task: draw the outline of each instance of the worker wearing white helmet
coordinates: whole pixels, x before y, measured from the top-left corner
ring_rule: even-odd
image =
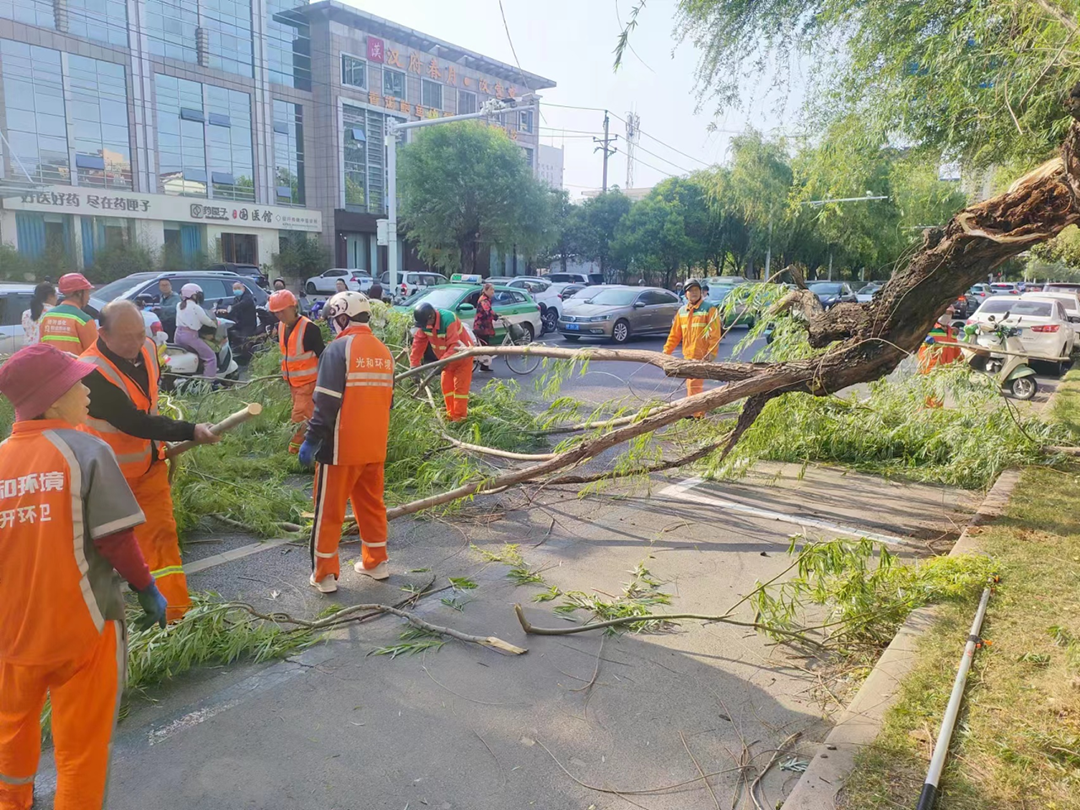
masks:
[[[216,330],[218,325],[216,320],[208,315],[202,306],[204,295],[201,286],[189,282],[181,288],[181,301],[177,308],[175,342],[198,355],[203,364],[203,377],[210,379],[217,377],[217,355],[211,347],[200,335],[200,329]]]
[[[394,361],[391,352],[370,329],[371,305],[366,295],[349,290],[332,296],[325,309],[338,334],[320,356],[314,398],[314,409],[299,456],[304,465],[316,464],[314,495],[314,523],[310,543],[312,572],[309,583],[322,593],[335,593],[340,572],[338,549],[347,503],[351,501],[362,544],[362,558],[354,565],[355,572],[379,581],[388,578],[387,549],[387,523],[384,499],[384,468],[394,381]]]

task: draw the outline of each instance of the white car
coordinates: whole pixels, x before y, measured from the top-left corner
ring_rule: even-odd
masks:
[[[523,276],[524,277],[490,277],[484,280],[499,285],[524,290],[539,304],[545,333],[556,330],[563,306],[559,291],[565,284],[560,282],[555,284],[543,278]]]
[[[19,283],[1,283],[0,288],[0,354],[12,355],[25,345],[25,332],[22,325],[22,313],[29,308],[35,285]]]
[[[999,295],[986,300],[969,319],[967,323],[996,324],[1004,323],[1022,329],[1019,338],[1026,352],[1034,358],[1060,362],[1072,354],[1076,340],[1076,334],[1061,301],[1049,298],[1023,298],[1011,295]]]
[[[393,303],[400,303],[420,291],[433,287],[449,283],[446,277],[438,273],[422,271],[399,272],[397,288],[393,292]],[[380,277],[380,283],[383,287],[385,293],[389,292],[390,279],[388,271],[384,271]]]
[[[374,280],[367,271],[357,269],[337,268],[332,268],[319,275],[307,279],[305,283],[305,293],[310,296],[331,296],[337,292],[336,281],[342,280],[348,289],[353,291],[366,292],[371,286]]]
[[[1065,310],[1066,315],[1069,321],[1073,326],[1074,332],[1080,331],[1080,327],[1076,326],[1080,323],[1080,293],[1068,290],[1054,290],[1045,292],[1030,292],[1020,295],[1021,300],[1056,300],[1061,302]]]

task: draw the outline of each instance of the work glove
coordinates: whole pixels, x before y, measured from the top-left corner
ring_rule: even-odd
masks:
[[[138,630],[145,630],[157,623],[163,630],[166,626],[166,619],[167,601],[158,589],[155,582],[151,582],[145,589],[136,592],[139,603],[145,615],[135,620],[135,625]]]
[[[305,439],[299,450],[299,461],[304,467],[311,468],[315,466],[315,457],[319,449],[319,445],[311,440]]]

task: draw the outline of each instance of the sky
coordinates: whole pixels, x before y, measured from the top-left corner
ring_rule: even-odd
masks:
[[[801,95],[801,81],[781,82],[781,90],[771,90],[773,77],[761,77],[744,83],[745,108],[714,119],[711,104],[706,100],[700,113],[694,75],[698,57],[692,44],[676,42],[674,31],[675,0],[651,0],[640,14],[630,41],[633,49],[617,72],[613,70],[615,44],[635,0],[503,0],[508,30],[522,69],[556,81],[559,86],[541,92],[541,143],[564,147],[564,186],[576,200],[584,190],[601,187],[602,157],[591,138],[602,134],[604,108],[611,110],[610,132],[620,135],[609,163],[609,185],[626,186],[625,119],[632,109],[640,118],[640,137],[636,151],[634,187],[650,187],[668,176],[684,174],[725,160],[730,138],[750,126],[768,132],[792,124]],[[516,64],[497,0],[342,0],[348,4],[512,65]],[[566,109],[554,105],[597,108],[593,110]]]

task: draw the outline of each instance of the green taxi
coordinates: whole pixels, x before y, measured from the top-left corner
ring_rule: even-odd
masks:
[[[469,275],[455,275],[450,284],[443,284],[420,291],[393,308],[400,312],[412,312],[419,304],[427,303],[436,308],[453,311],[471,330],[476,311],[476,305],[482,289],[479,276]],[[501,342],[509,323],[519,324],[528,333],[530,341],[542,334],[542,321],[538,304],[524,290],[493,284],[495,292],[492,300],[494,312],[500,317],[494,322],[496,331],[494,342]]]

